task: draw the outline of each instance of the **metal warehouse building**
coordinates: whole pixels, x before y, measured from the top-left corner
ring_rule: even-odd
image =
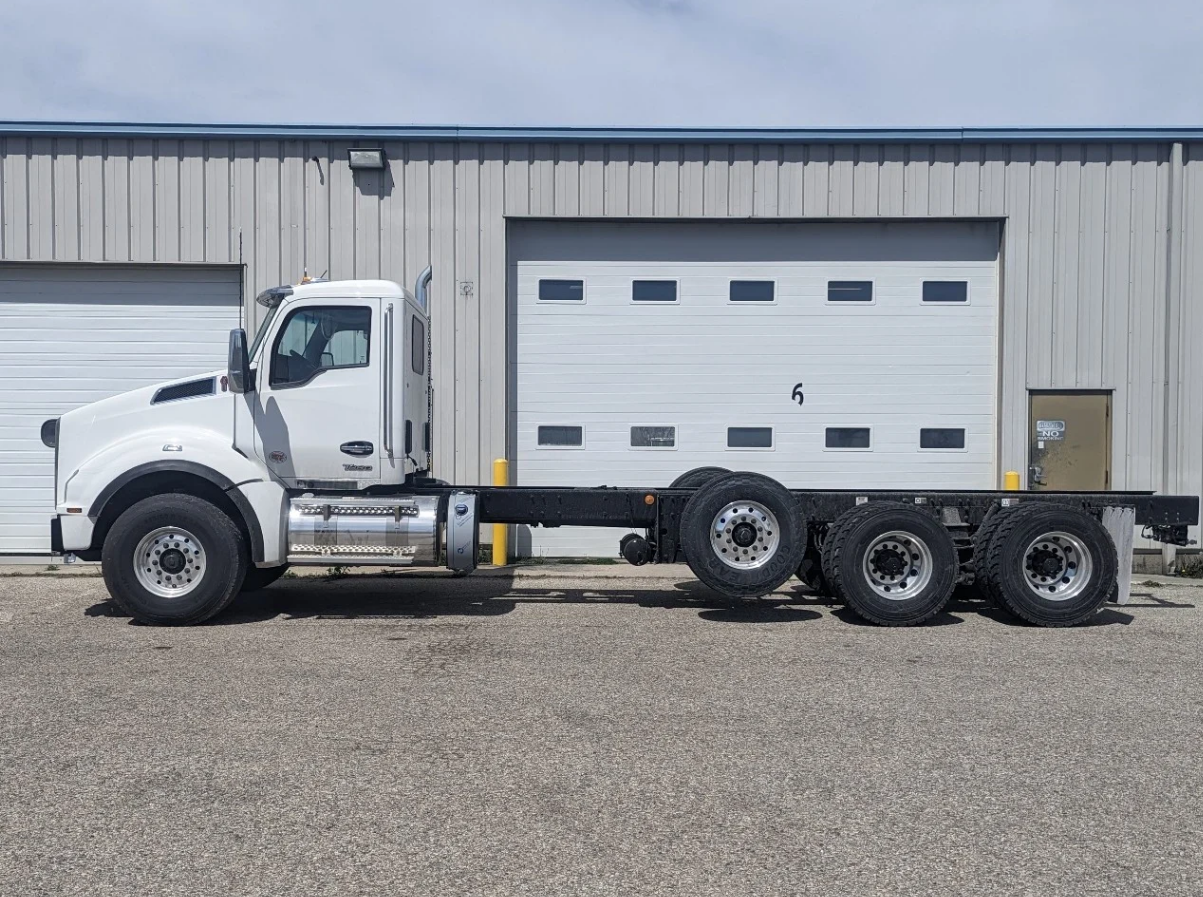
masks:
[[[52,453],[38,439],[39,423],[76,405],[140,385],[223,365],[228,328],[257,323],[253,294],[302,275],[393,279],[409,285],[431,264],[436,475],[459,483],[486,482],[493,457],[510,456],[518,484],[658,485],[699,464],[764,471],[791,486],[995,488],[1006,470],[1021,471],[1026,488],[1104,488],[1203,493],[1203,212],[1203,130],[1068,130],[764,131],[0,124],[0,490],[0,553],[47,552]],[[559,554],[614,553],[613,536],[554,530],[525,534],[533,551]],[[361,168],[350,165],[351,149],[381,149]]]

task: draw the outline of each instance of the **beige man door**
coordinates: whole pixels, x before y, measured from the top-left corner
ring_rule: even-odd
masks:
[[[1110,392],[1079,392],[1032,392],[1030,404],[1030,449],[1029,488],[1033,490],[1073,491],[1102,491],[1110,488],[1111,431]]]

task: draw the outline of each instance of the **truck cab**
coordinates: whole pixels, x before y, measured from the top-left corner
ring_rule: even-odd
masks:
[[[56,452],[55,514],[50,525],[54,550],[103,563],[111,594],[137,617],[164,622],[194,622],[209,615],[242,587],[253,587],[277,577],[289,563],[434,563],[442,536],[440,502],[401,494],[429,477],[431,450],[427,271],[413,293],[390,281],[309,281],[265,290],[257,298],[262,318],[249,345],[245,330],[232,331],[227,369],[136,390],[77,409],[43,426],[43,438]]]
[[[288,489],[344,489],[355,492],[375,487],[401,485],[429,469],[430,436],[427,376],[428,316],[412,294],[385,280],[311,283],[265,290],[256,301],[267,309],[251,346],[245,350],[245,374],[240,376],[243,335],[237,330],[231,337],[234,400],[232,447],[244,456],[256,459],[275,480]]]

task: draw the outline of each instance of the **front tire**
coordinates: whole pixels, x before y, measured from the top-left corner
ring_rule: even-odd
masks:
[[[248,553],[243,535],[227,514],[207,501],[187,494],[169,494],[141,500],[123,512],[108,532],[102,551],[102,570],[108,591],[116,604],[139,622],[161,625],[189,625],[202,622],[223,610],[238,592],[247,573]]]

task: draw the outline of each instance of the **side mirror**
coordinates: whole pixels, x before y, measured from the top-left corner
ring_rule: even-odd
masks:
[[[229,342],[228,371],[229,384],[231,391],[238,394],[253,393],[255,389],[254,379],[250,367],[246,332],[242,329],[235,329],[230,332]]]

